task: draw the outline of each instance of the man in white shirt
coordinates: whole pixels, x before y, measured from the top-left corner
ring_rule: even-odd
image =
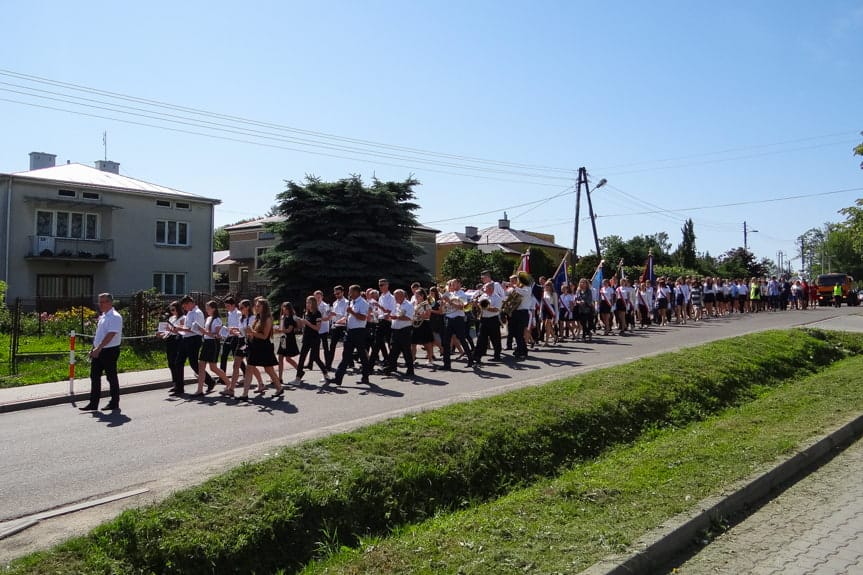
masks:
[[[411,344],[414,307],[406,298],[404,290],[398,289],[393,293],[395,302],[393,311],[387,316],[391,323],[391,342],[389,354],[384,373],[392,373],[396,371],[399,354],[402,355],[406,368],[406,374],[409,378],[414,376],[414,370]]]
[[[370,355],[371,367],[373,370],[379,354],[382,356],[382,365],[387,365],[390,351],[388,348],[392,328],[391,322],[388,318],[395,308],[396,302],[394,295],[389,290],[389,283],[387,279],[381,278],[378,283],[380,292],[377,298],[376,312],[378,321],[375,331],[374,341]]]
[[[466,340],[466,325],[464,307],[468,300],[467,296],[461,288],[460,280],[452,279],[447,282],[447,291],[441,297],[445,304],[444,330],[442,335],[443,369],[447,370],[451,369],[451,358],[452,336],[454,335],[460,343],[468,359],[467,367],[473,367],[472,347]]]
[[[199,369],[199,354],[203,339],[203,327],[206,321],[205,317],[191,296],[185,295],[180,301],[182,307],[185,312],[183,326],[177,326],[176,330],[182,337],[179,355],[177,359],[177,365],[182,366],[188,361],[189,365],[197,376]],[[174,379],[173,388],[169,395],[178,395],[183,394],[185,385],[184,370],[178,368]],[[205,380],[208,392],[214,388],[215,381],[205,370]]]
[[[483,270],[480,277],[484,285],[492,282],[494,295],[500,298],[501,302],[505,299],[506,293],[504,289],[500,283],[492,279],[491,272],[488,270]]]
[[[370,369],[366,346],[366,324],[369,311],[369,305],[361,296],[361,288],[357,285],[351,285],[349,289],[350,304],[347,309],[346,334],[341,361],[335,373],[334,383],[341,385],[346,371],[352,360],[354,350],[358,353],[362,368],[362,378],[360,383],[369,384]]]
[[[241,313],[237,307],[236,301],[232,296],[228,296],[224,301],[226,312],[226,326],[230,334],[235,329],[239,329],[240,325]],[[229,355],[232,356],[239,343],[239,337],[235,335],[229,335],[222,343],[220,358],[220,367],[223,371],[227,371],[227,363]]]
[[[313,294],[316,300],[318,306],[318,310],[321,315],[321,322],[318,333],[320,338],[321,347],[324,351],[324,363],[326,366],[326,360],[330,346],[330,321],[334,316],[329,305],[323,299],[323,292],[317,289]],[[314,357],[309,353],[309,362],[307,368],[310,372],[313,368]]]
[[[501,333],[500,310],[503,299],[496,291],[495,283],[488,281],[483,287],[484,293],[478,299],[476,305],[480,306],[481,311],[479,334],[474,352],[474,364],[479,364],[488,347],[490,341],[493,348],[495,361],[501,360]]]
[[[89,403],[79,409],[86,411],[98,410],[98,402],[101,395],[101,377],[104,372],[110,387],[110,401],[102,410],[119,410],[119,383],[117,371],[117,361],[119,356],[122,337],[122,316],[113,308],[113,296],[109,293],[101,293],[98,297],[98,303],[101,313],[99,317],[93,342],[93,347],[88,354],[91,361],[90,377],[91,381],[91,387]]]
[[[326,352],[326,358],[325,362],[328,370],[332,369],[336,348],[338,343],[343,341],[346,333],[347,311],[349,301],[344,296],[344,289],[342,285],[338,285],[333,288],[334,294],[334,301],[331,307],[332,322],[330,336],[330,347]]]

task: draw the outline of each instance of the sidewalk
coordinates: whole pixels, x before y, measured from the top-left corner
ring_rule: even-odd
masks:
[[[825,575],[863,573],[863,484],[858,476],[863,466],[863,440],[858,440],[855,444],[816,471],[770,501],[746,519],[710,543],[676,569],[674,573],[686,575],[729,574],[793,574],[816,573]]]
[[[0,413],[15,411],[60,404],[72,401],[86,401],[89,399],[90,381],[86,375],[75,380],[74,385],[74,398],[69,396],[69,381],[64,381],[30,385],[0,389]],[[168,368],[162,369],[120,373],[120,395],[131,393],[171,387],[171,376]],[[102,397],[109,397],[108,386],[103,377]],[[187,377],[187,383],[193,381]],[[187,375],[192,371],[187,368]]]
[[[629,554],[609,556],[584,571],[580,575],[626,575],[656,573],[680,575],[737,574],[863,574],[863,484],[858,480],[863,458],[863,413],[770,469],[740,482],[723,493],[700,502],[694,510],[676,516],[632,545]],[[750,512],[753,508],[757,509],[711,542],[703,533],[715,530],[716,524]]]

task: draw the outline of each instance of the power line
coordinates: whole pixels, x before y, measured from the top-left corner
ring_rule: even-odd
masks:
[[[0,69],[0,75],[19,79],[35,83],[48,85],[142,104],[153,107],[169,109],[217,119],[275,129],[324,139],[393,150],[475,163],[531,169],[542,171],[555,171],[571,174],[575,171],[569,168],[503,161],[472,156],[438,152],[422,149],[336,135],[323,132],[303,129],[281,124],[256,120],[239,116],[212,112],[198,108],[178,105],[162,101],[137,97],[121,93],[108,91],[72,83],[64,82],[33,75],[20,73],[5,69]]]
[[[268,132],[203,120],[127,106],[102,101],[59,94],[64,97],[54,97],[57,93],[24,87],[25,90],[37,91],[54,95],[37,94],[0,87],[2,91],[78,106],[88,109],[103,110],[135,117],[210,130],[221,133],[233,134],[330,150],[341,151],[380,158],[393,159],[481,172],[554,180],[571,180],[566,177],[514,171],[478,166],[474,166],[378,152],[349,147],[319,143],[308,140],[282,136],[276,133]],[[81,103],[67,98],[82,100],[92,103]],[[10,85],[10,83],[0,82],[0,85]],[[314,153],[306,149],[305,153]]]
[[[0,98],[3,101],[38,108],[64,112],[87,117],[110,120],[127,124],[159,129],[172,132],[206,137],[216,139],[302,153],[369,163],[369,159],[319,152],[314,152],[303,149],[232,137],[147,123],[126,119],[45,105],[5,98]],[[420,168],[416,166],[380,161],[376,161],[377,164],[414,170],[421,170],[458,176],[514,183],[518,183],[548,187],[559,187],[555,184],[512,179],[449,171],[425,167]]]
[[[731,207],[768,203],[790,200],[824,196],[859,191],[863,190],[863,187],[852,188],[815,193],[794,195],[758,200],[754,200],[722,204],[709,205],[684,208],[625,213],[605,215],[600,217],[607,218],[640,215],[646,215],[660,213],[661,211],[670,212],[682,212],[697,211],[707,209]]]
[[[533,201],[495,209],[487,211],[463,215],[456,217],[424,222],[423,225],[442,223],[454,221],[465,220],[473,217],[486,215],[494,213],[499,213],[503,211],[538,204],[544,203],[552,199],[566,195],[574,194],[573,186],[569,186],[557,194],[548,197]]]

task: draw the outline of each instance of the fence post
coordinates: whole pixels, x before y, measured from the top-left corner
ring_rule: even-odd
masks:
[[[19,342],[19,338],[21,315],[21,300],[19,296],[15,301],[15,305],[13,317],[12,330],[10,344],[10,375],[14,375],[17,374],[17,357]]]
[[[76,333],[73,329],[70,333],[69,369],[69,393],[70,397],[74,397],[75,362],[76,363],[75,353]]]

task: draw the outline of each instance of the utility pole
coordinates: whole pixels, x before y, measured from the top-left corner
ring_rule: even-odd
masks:
[[[583,186],[587,197],[589,212],[597,256],[601,261],[601,254],[596,225],[596,217],[592,207],[591,192],[588,182],[586,168],[579,168],[576,187],[576,208],[574,226],[573,251],[573,266],[577,257],[577,247],[579,226],[580,214],[580,205],[581,191]],[[603,178],[595,185],[594,190],[603,186],[608,182]]]
[[[573,272],[578,258],[577,246],[578,241],[580,214],[581,189],[583,184],[586,189],[587,187],[587,180],[586,169],[582,166],[578,171],[576,190],[576,200],[574,224],[574,230],[572,256],[572,260]]]

